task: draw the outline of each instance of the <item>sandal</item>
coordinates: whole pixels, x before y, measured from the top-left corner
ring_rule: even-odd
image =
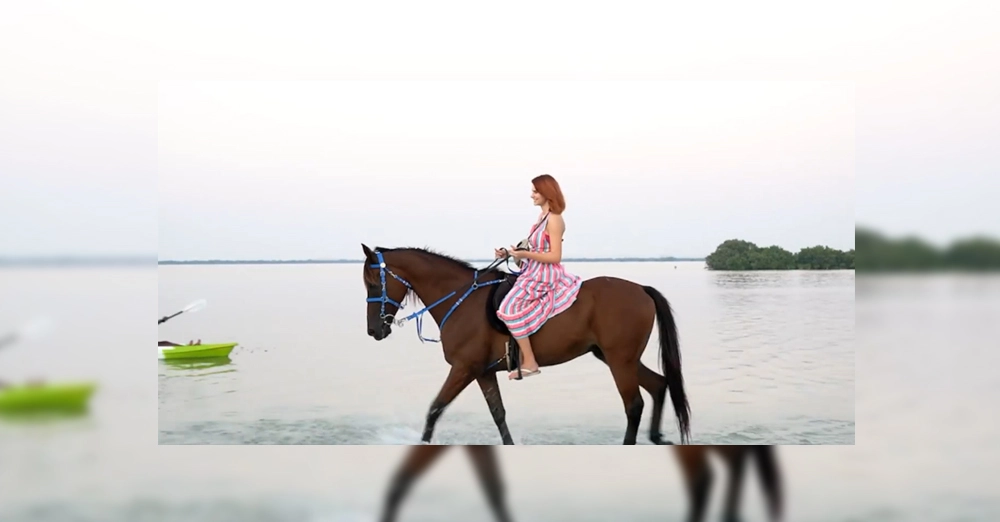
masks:
[[[541,372],[540,369],[541,368],[533,370],[521,370],[521,377],[517,377],[517,372],[516,370],[512,372],[508,375],[508,380],[521,380],[528,377],[532,376],[537,375]]]

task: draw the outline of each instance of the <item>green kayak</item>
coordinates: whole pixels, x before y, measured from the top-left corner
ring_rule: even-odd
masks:
[[[226,358],[238,343],[223,343],[221,344],[181,345],[177,346],[158,346],[159,359],[164,360],[215,358]]]
[[[0,389],[0,412],[8,413],[13,412],[61,411],[74,411],[86,409],[89,401],[97,386],[97,382],[81,382],[79,383],[37,384],[16,385]]]

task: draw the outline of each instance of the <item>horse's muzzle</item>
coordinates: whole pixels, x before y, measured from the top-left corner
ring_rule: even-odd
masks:
[[[368,328],[368,335],[372,337],[377,341],[381,341],[387,337],[391,334],[391,325],[386,324],[382,323],[379,327],[373,328]]]

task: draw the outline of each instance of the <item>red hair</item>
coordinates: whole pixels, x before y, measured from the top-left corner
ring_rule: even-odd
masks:
[[[550,174],[543,174],[532,179],[532,183],[536,191],[548,201],[550,212],[558,215],[564,211],[566,206],[565,199],[558,183]]]

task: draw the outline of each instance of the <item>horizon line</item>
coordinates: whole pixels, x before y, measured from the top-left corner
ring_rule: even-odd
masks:
[[[158,265],[197,264],[357,264],[364,263],[363,259],[340,258],[338,259],[254,259],[250,260],[214,259],[180,260],[158,260]],[[704,261],[705,257],[687,257],[665,256],[654,257],[648,256],[626,256],[622,257],[587,257],[563,258],[567,262],[591,262],[624,261]],[[492,262],[494,259],[462,259],[468,262]]]
[[[83,266],[92,267],[131,266],[153,265],[157,260],[156,255],[53,255],[43,256],[36,255],[32,256],[0,256],[0,267],[78,267]]]
[[[168,259],[159,259],[153,255],[65,255],[0,256],[0,267],[16,267],[105,266],[134,266],[151,264],[162,265],[232,264],[360,264],[364,259],[340,258],[325,259],[321,258],[293,259],[188,259],[184,260]],[[705,257],[651,256],[626,256],[622,257],[582,257],[564,258],[566,262],[685,262],[705,261]],[[469,263],[492,262],[494,259],[462,259]]]

